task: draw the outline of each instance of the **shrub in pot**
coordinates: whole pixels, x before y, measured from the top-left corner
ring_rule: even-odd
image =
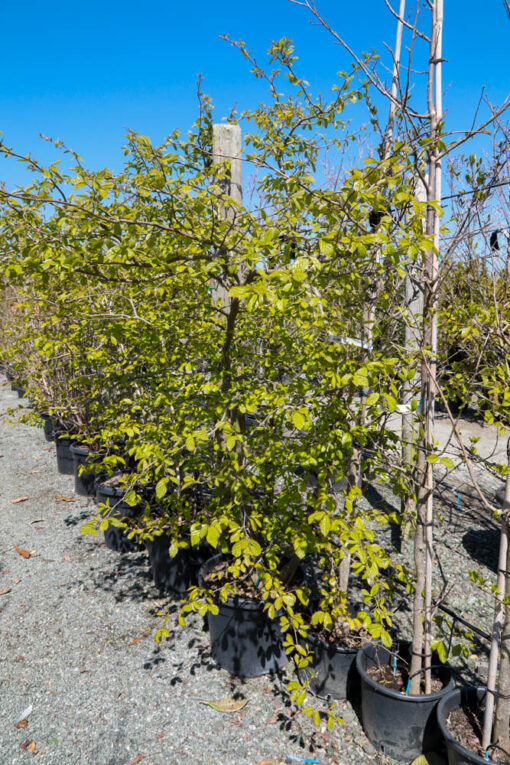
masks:
[[[111,550],[124,553],[129,552],[139,552],[145,548],[144,544],[135,533],[133,521],[137,520],[143,511],[142,504],[130,485],[130,476],[117,475],[96,484],[96,499],[99,505],[99,512],[102,517],[99,527],[100,531],[103,531],[106,545]]]

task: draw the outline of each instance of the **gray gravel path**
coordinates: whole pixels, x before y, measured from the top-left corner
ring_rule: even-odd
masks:
[[[0,384],[0,593],[0,740],[0,765],[13,765],[37,760],[54,765],[127,765],[131,764],[260,765],[316,760],[322,765],[362,765],[392,762],[377,755],[361,730],[356,712],[348,704],[340,705],[346,723],[333,731],[319,730],[302,715],[294,713],[285,691],[285,677],[241,681],[216,668],[209,655],[208,638],[199,620],[183,629],[177,625],[178,601],[163,600],[152,584],[145,554],[120,555],[107,549],[101,537],[82,537],[79,528],[95,507],[73,493],[73,478],[57,474],[54,448],[44,440],[42,429],[21,424],[9,425],[6,411],[20,403],[3,378]],[[490,596],[474,592],[466,570],[479,564],[486,575],[493,578],[497,547],[496,525],[476,501],[464,496],[457,510],[455,490],[443,487],[440,503],[444,519],[437,531],[439,557],[450,588],[449,603],[484,629],[489,629],[492,607]],[[239,713],[223,714],[200,703],[201,699],[247,698],[247,704]],[[482,644],[468,662],[457,662],[467,676],[483,672],[485,650]],[[170,611],[170,638],[157,647],[154,632],[162,625],[159,610]],[[32,709],[26,728],[16,728],[16,722],[29,705]],[[403,632],[409,627],[405,605],[397,619]],[[464,471],[458,472],[457,485],[469,490]],[[28,559],[19,555],[15,545],[32,553]],[[12,500],[23,496],[29,499],[12,505]],[[35,742],[35,753],[29,751],[29,742]]]
[[[57,473],[54,447],[45,442],[42,429],[20,424],[7,424],[6,409],[18,406],[17,396],[3,380],[0,385],[0,531],[0,591],[10,588],[0,599],[0,765],[15,765],[36,760],[53,765],[126,765],[139,762],[145,765],[255,765],[260,762],[283,763],[288,754],[299,762],[308,757],[324,764],[382,762],[368,742],[350,705],[344,705],[345,725],[332,732],[318,731],[308,719],[293,714],[284,689],[284,679],[261,678],[242,682],[215,668],[209,656],[207,636],[200,621],[184,629],[176,625],[178,603],[161,599],[152,584],[145,554],[120,555],[107,549],[101,537],[83,537],[79,528],[95,507],[73,493],[73,479]],[[200,699],[245,698],[249,701],[240,713],[228,714],[218,712],[200,703]],[[171,610],[170,638],[157,647],[153,635],[163,620],[156,615],[162,608]],[[27,707],[32,706],[26,729],[15,724]],[[29,559],[17,554],[15,545],[32,553]],[[35,741],[35,754],[20,745]],[[12,501],[24,495],[29,499],[12,505]]]

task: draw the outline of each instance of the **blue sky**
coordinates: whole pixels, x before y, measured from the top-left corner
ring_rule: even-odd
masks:
[[[80,153],[88,166],[121,168],[123,136],[128,126],[157,142],[177,126],[185,130],[196,116],[196,74],[204,76],[204,88],[213,98],[218,122],[235,103],[240,110],[253,106],[266,97],[262,85],[254,80],[242,56],[218,36],[227,33],[233,38],[242,38],[261,59],[271,40],[286,36],[294,40],[300,60],[300,71],[317,90],[326,91],[335,82],[336,72],[350,65],[346,54],[323,29],[311,24],[309,13],[285,0],[259,0],[249,3],[230,0],[185,2],[150,0],[144,3],[127,0],[91,0],[81,4],[60,0],[3,0],[0,53],[1,88],[0,129],[7,144],[46,162],[55,157],[37,134],[60,138]],[[469,125],[483,85],[493,102],[502,102],[510,89],[510,23],[501,0],[445,0],[444,69],[445,105],[448,109],[448,127],[454,131]],[[383,43],[393,44],[394,22],[382,0],[343,3],[338,0],[316,0],[319,10],[356,51],[376,49],[386,56]],[[0,178],[10,187],[27,179],[18,163],[0,162]],[[421,47],[419,69],[426,66],[426,50]],[[422,9],[424,23],[428,15]]]

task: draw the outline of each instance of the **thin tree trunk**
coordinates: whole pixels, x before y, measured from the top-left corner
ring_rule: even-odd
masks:
[[[510,546],[509,542],[510,532],[509,524],[510,506],[510,473],[506,478],[501,535],[500,552],[500,559],[498,571],[498,602],[494,628],[494,634],[505,617],[500,637],[500,643],[501,657],[499,671],[499,678],[493,741],[507,751],[510,750],[509,732],[510,728],[510,603],[506,603],[503,608],[501,604],[504,598],[510,594]],[[493,649],[496,653],[495,664],[497,660],[497,650],[494,646],[494,639],[491,647],[486,708],[486,723],[484,727],[483,744],[485,750],[489,744],[492,721],[492,710],[494,695],[488,691],[493,690],[495,684],[492,677],[495,668],[491,666],[493,658]],[[510,468],[510,437],[507,443],[507,463]],[[506,557],[503,570],[501,556],[506,545]],[[499,585],[502,579],[504,584]]]
[[[501,641],[501,655],[499,673],[498,693],[493,737],[494,743],[503,748],[506,752],[510,752],[510,604],[506,603],[505,612]],[[505,578],[506,593],[510,593],[510,547],[507,551]],[[508,523],[505,523],[507,537],[509,533]],[[507,491],[510,482],[507,478]]]
[[[485,751],[491,742],[494,713],[496,686],[499,651],[502,633],[502,627],[505,614],[504,601],[506,589],[506,566],[508,547],[508,526],[506,520],[502,519],[501,524],[497,586],[498,591],[493,626],[488,671],[486,707],[485,708],[482,746]]]
[[[424,576],[423,611],[414,614],[415,626],[419,617],[423,616],[423,631],[414,632],[413,643],[412,672],[418,670],[418,662],[423,658],[425,694],[431,693],[432,594],[433,548],[433,496],[434,486],[433,465],[426,459],[434,450],[434,412],[436,385],[437,334],[437,254],[439,247],[439,217],[433,206],[428,204],[426,232],[433,240],[433,246],[425,255],[425,277],[421,379],[422,408],[424,420],[423,435],[420,441],[418,461],[418,500],[417,505],[418,523],[417,534],[420,538],[415,546],[416,584],[415,607],[420,607],[421,577]],[[432,29],[430,49],[428,81],[428,108],[432,154],[430,158],[427,197],[429,203],[441,201],[441,158],[437,145],[439,124],[442,118],[442,80],[441,73],[443,9],[443,0],[434,0],[432,7]],[[412,692],[419,692],[420,676],[411,679]],[[423,545],[421,539],[423,529]]]

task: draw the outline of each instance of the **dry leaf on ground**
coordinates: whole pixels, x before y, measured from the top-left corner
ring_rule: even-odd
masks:
[[[35,741],[32,740],[28,747],[28,751],[32,754],[35,754],[36,752],[36,745]]]
[[[69,497],[61,495],[56,495],[55,498],[58,501],[69,502],[73,502],[76,500],[72,497]]]
[[[0,595],[6,594],[11,591],[11,587],[7,587],[1,590],[0,591]]]
[[[14,577],[11,581],[13,582],[11,583],[17,584],[21,582],[21,579],[18,577]]]
[[[48,519],[46,518],[39,518],[29,521],[29,524],[33,524],[46,521]]]
[[[17,553],[23,557],[27,559],[31,557],[31,553],[23,548],[16,546],[14,548]]]
[[[67,556],[67,555],[63,557],[63,561],[64,560],[68,562],[72,561],[71,560],[70,556]]]
[[[27,496],[22,496],[9,501],[11,504],[15,504],[23,502],[29,499],[29,497]]]
[[[15,727],[18,728],[26,728],[28,724],[28,720],[25,718],[23,719],[22,719],[17,722]]]
[[[216,700],[201,700],[201,703],[208,705],[217,711],[228,713],[239,711],[247,704],[248,699],[241,699],[239,700],[228,698],[224,699]]]
[[[139,753],[132,762],[131,765],[138,765],[143,759],[143,755],[140,753]]]

